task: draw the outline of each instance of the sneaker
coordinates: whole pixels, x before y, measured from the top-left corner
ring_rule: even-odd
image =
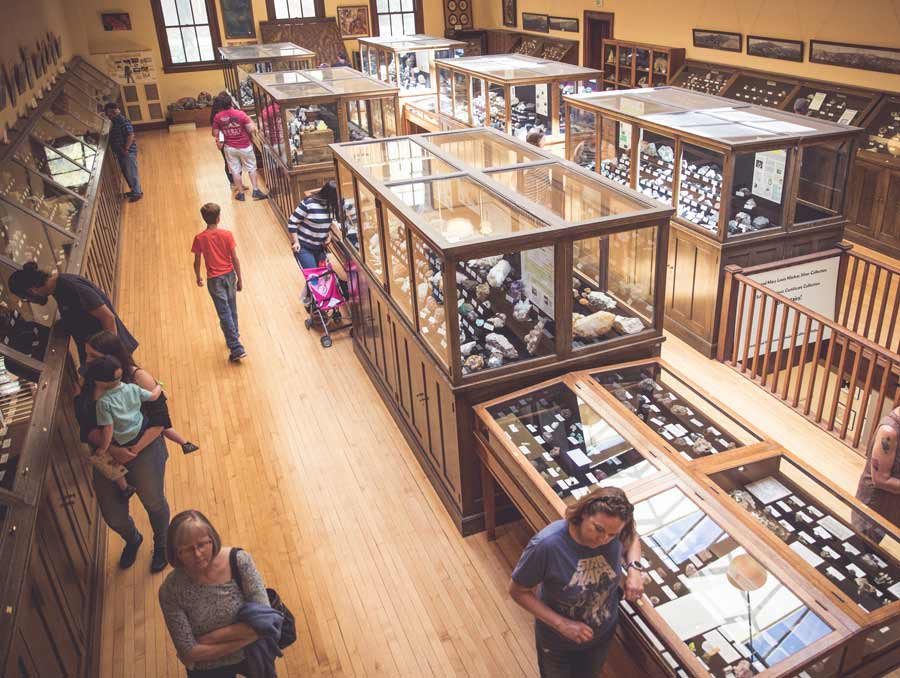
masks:
[[[235,199],[239,201],[244,201],[245,197],[244,192],[240,191],[242,192],[237,192],[235,195]]]
[[[165,547],[154,547],[150,567],[151,574],[155,574],[165,569],[168,564]]]
[[[268,198],[268,195],[264,193],[258,189],[254,189],[252,193],[252,198],[255,200],[263,200]]]
[[[127,503],[130,497],[134,495],[136,491],[135,487],[128,484],[124,489],[120,490],[120,496],[123,501]]]
[[[184,454],[189,454],[198,450],[199,450],[199,447],[192,443],[193,442],[188,441],[181,446],[182,450]]]
[[[229,360],[232,362],[239,362],[246,357],[247,357],[247,353],[245,349],[241,349],[229,355]]]
[[[138,201],[142,199],[143,198],[143,194],[132,194],[128,199],[128,201],[133,203]]]
[[[137,541],[130,544],[126,544],[121,554],[119,562],[119,569],[128,569],[134,564],[139,549],[143,541],[143,537],[139,532]]]
[[[135,195],[133,192],[134,191],[123,192],[122,196],[126,198],[129,198]]]

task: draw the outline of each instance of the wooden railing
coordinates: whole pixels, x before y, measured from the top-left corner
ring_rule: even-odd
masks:
[[[717,358],[749,378],[787,405],[861,454],[865,454],[870,435],[884,413],[900,404],[900,355],[829,318],[792,301],[748,277],[763,267],[745,270],[733,265],[726,267],[726,282]],[[779,268],[820,258],[841,256],[835,319],[851,318],[851,326],[870,331],[885,339],[900,332],[885,330],[888,324],[896,326],[896,308],[891,305],[897,291],[884,293],[876,289],[857,293],[855,281],[843,286],[839,282],[846,278],[847,265],[860,267],[862,272],[873,271],[878,264],[861,255],[854,264],[848,258],[846,248],[778,263]]]
[[[900,353],[900,320],[897,315],[900,310],[900,269],[850,249],[846,251],[846,260],[843,290],[835,318],[844,328],[864,337],[894,353]]]

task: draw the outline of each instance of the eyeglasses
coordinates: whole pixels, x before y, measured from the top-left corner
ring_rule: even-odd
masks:
[[[195,544],[182,546],[177,548],[177,553],[181,556],[189,555],[194,552],[201,551],[212,546],[212,539],[205,539]]]

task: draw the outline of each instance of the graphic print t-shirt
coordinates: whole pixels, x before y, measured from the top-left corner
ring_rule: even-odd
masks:
[[[578,644],[570,641],[538,619],[537,631],[544,645],[559,650],[571,650],[584,649],[602,640],[613,630],[618,619],[618,605],[620,597],[621,559],[622,544],[618,538],[606,545],[593,549],[577,543],[569,534],[567,521],[559,520],[549,525],[534,536],[524,550],[512,574],[512,580],[521,586],[531,588],[541,583],[539,598],[553,610],[565,617],[588,625],[593,628],[594,638],[590,643]]]
[[[252,142],[249,134],[246,129],[246,125],[251,122],[249,116],[242,111],[234,109],[228,109],[217,114],[213,120],[212,126],[214,130],[221,131],[224,137],[224,142],[226,146],[234,148],[246,148],[250,146]]]

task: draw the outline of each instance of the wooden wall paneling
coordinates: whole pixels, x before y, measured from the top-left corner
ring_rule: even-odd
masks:
[[[880,238],[889,242],[900,243],[900,172],[891,172],[889,178],[885,196],[883,199],[883,206],[884,210],[880,228],[878,234]]]
[[[330,64],[336,61],[339,53],[345,51],[345,46],[338,27],[335,17],[318,17],[313,18],[261,21],[259,25],[262,43],[291,42],[315,52],[317,64],[326,62]],[[374,17],[369,18],[374,21]]]

